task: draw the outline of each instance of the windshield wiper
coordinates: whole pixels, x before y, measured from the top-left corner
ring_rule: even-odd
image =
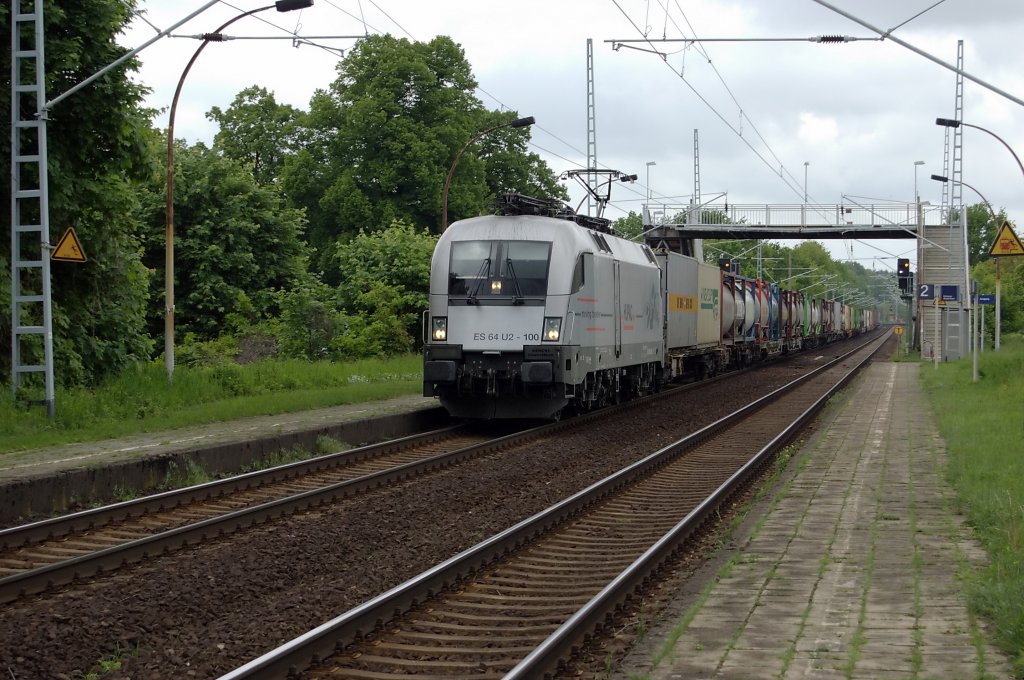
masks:
[[[484,259],[477,273],[477,280],[474,287],[467,297],[467,304],[478,304],[477,296],[486,276],[489,272],[491,260],[489,257]]]
[[[514,268],[512,259],[507,257],[506,264],[507,268],[515,288],[515,294],[513,298],[513,304],[523,304],[523,297],[521,288]]]

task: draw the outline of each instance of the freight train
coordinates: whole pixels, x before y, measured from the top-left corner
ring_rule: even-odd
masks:
[[[480,419],[507,418],[556,419],[565,413],[582,412],[657,391],[666,383],[686,375],[702,378],[789,352],[821,345],[878,327],[877,312],[789,290],[761,280],[744,277],[685,254],[616,237],[603,219],[579,215],[560,202],[511,194],[501,198],[499,213],[454,222],[440,237],[432,257],[428,310],[424,314],[423,395],[436,397],[453,416]]]

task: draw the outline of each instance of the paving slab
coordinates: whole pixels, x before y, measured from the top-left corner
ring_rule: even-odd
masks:
[[[707,568],[718,571],[729,560],[729,577],[717,577],[712,570],[696,577],[709,585],[704,603],[676,602],[671,616],[651,627],[646,640],[625,659],[615,677],[666,680],[701,678],[789,679],[842,678],[959,680],[1012,678],[1010,661],[985,640],[984,632],[968,613],[956,566],[976,567],[985,563],[985,555],[954,508],[953,491],[944,480],[945,449],[918,381],[919,364],[875,362],[836,398],[815,432],[795,455],[775,490],[751,512],[750,533],[737,539],[740,554],[721,556]]]

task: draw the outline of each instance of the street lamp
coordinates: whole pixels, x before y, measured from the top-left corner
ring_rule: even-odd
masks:
[[[646,162],[647,171],[646,172],[647,201],[648,205],[650,204],[652,197],[652,193],[650,185],[650,167],[656,165],[656,161],[650,161]]]
[[[455,156],[449,170],[443,187],[442,198],[442,218],[441,231],[444,232],[448,224],[448,195],[451,182],[456,168],[461,158],[467,149],[473,144],[488,134],[504,127],[519,128],[532,126],[535,122],[534,117],[530,116],[528,117],[520,118],[482,130],[466,143]]]
[[[943,127],[953,128],[957,128],[961,126],[973,128],[985,132],[995,138],[1007,148],[1016,161],[1023,175],[1024,175],[1024,165],[1012,148],[1007,142],[990,130],[971,124],[966,123],[952,119],[936,118],[936,124]]]
[[[914,191],[915,203],[919,202],[918,188],[917,173],[918,166],[922,166],[926,163],[922,160],[920,161],[914,161]]]
[[[805,161],[804,164],[805,169],[804,184],[804,203],[806,204],[808,201],[807,180],[808,176],[808,170],[809,162]]]
[[[993,221],[997,221],[997,216],[988,200],[976,188],[961,180],[951,180],[944,176],[933,174],[930,179],[944,183],[954,181],[974,191],[984,202],[992,215]]]
[[[203,35],[203,42],[197,49],[182,72],[177,85],[169,112],[167,143],[166,184],[165,259],[165,366],[169,382],[172,378],[174,369],[174,229],[173,215],[174,193],[174,125],[176,109],[185,79],[196,60],[210,42],[222,42],[225,38],[220,32],[240,19],[273,8],[280,12],[284,12],[307,8],[313,6],[313,0],[278,0],[273,4],[241,13],[223,24],[212,33]]]

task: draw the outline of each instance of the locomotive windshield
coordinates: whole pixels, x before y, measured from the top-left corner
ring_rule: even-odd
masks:
[[[515,301],[521,301],[526,298],[542,298],[546,293],[551,243],[536,241],[458,241],[452,243],[449,271],[449,295],[466,297],[470,300],[504,298],[511,298]]]

